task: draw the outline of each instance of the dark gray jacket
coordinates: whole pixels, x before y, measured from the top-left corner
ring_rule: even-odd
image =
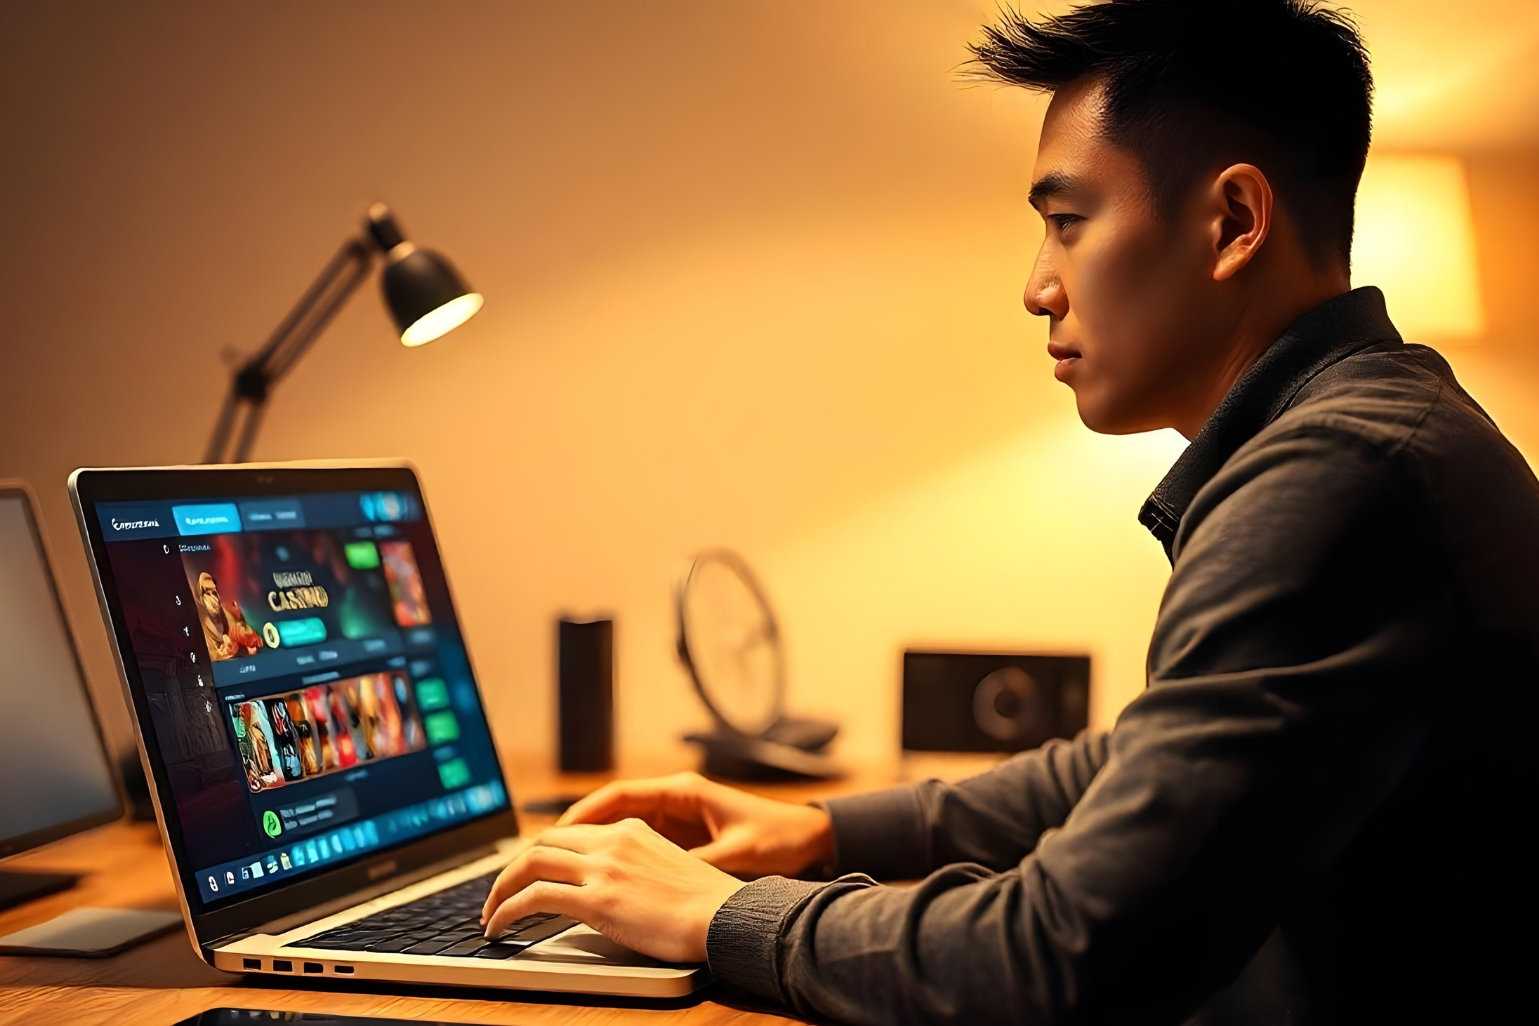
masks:
[[[821,884],[770,878],[747,885],[713,918],[707,946],[717,976],[806,1012],[853,1023],[1264,1022],[1474,1022],[1506,1006],[1532,968],[1533,856],[1527,846],[1535,776],[1534,692],[1539,685],[1539,481],[1434,351],[1400,341],[1376,288],[1359,289],[1327,302],[1298,320],[1241,379],[1146,504],[1140,517],[1165,547],[1174,567],[1149,649],[1147,689],[1106,734],[1053,743],[957,786],[932,782],[831,802],[838,872],[858,874]],[[925,879],[915,888],[880,887],[869,878]]]

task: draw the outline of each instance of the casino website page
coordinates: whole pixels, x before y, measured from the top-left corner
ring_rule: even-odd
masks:
[[[399,492],[332,492],[280,498],[98,504],[97,511],[121,604],[147,701],[200,896],[209,904],[297,878],[506,807],[508,800],[429,526],[416,496]]]

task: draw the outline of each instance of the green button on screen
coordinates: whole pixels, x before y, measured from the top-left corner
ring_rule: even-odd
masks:
[[[374,569],[380,566],[380,557],[374,542],[365,540],[348,543],[344,546],[345,557],[350,567],[360,570]]]
[[[430,745],[435,745],[459,739],[460,734],[456,718],[452,712],[446,710],[430,714],[424,718],[424,722]]]
[[[441,764],[438,768],[442,784],[446,790],[454,790],[464,786],[470,782],[470,772],[467,765],[463,759],[457,758]]]
[[[417,698],[419,706],[425,713],[445,708],[450,704],[445,683],[441,678],[429,678],[417,683]]]
[[[271,837],[277,837],[282,831],[282,827],[281,822],[277,814],[272,810],[268,810],[263,813],[262,824],[265,833]]]

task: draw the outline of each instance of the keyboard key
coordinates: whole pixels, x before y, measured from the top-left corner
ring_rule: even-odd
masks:
[[[505,959],[515,956],[534,944],[554,936],[577,924],[577,921],[568,917],[558,916],[530,926],[510,936],[506,935],[474,953],[474,957]]]
[[[362,946],[347,940],[310,938],[292,943],[289,947],[298,947],[325,950],[360,951],[364,950]]]
[[[398,953],[422,941],[427,940],[430,935],[406,935],[378,942],[370,945],[366,950],[377,952],[387,952]]]
[[[532,944],[552,937],[578,924],[578,920],[562,916],[550,916],[549,918],[520,931],[515,935],[515,940]]]
[[[472,940],[478,947],[486,946],[479,918],[482,907],[499,871],[444,889],[409,903],[384,910],[295,943],[291,946],[333,950],[365,950],[399,952],[415,946],[428,946],[440,941],[457,948]]]
[[[434,952],[438,957],[469,957],[481,949],[487,946],[489,942],[481,934],[459,942],[447,948]]]
[[[485,958],[507,959],[519,954],[531,945],[516,941],[500,940],[488,944],[475,952],[472,957]]]

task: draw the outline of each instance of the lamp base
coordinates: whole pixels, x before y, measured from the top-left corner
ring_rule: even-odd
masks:
[[[723,779],[743,781],[786,781],[804,779],[833,779],[843,775],[843,769],[828,755],[763,738],[756,738],[723,731],[688,734],[683,739],[703,747],[702,775]]]

